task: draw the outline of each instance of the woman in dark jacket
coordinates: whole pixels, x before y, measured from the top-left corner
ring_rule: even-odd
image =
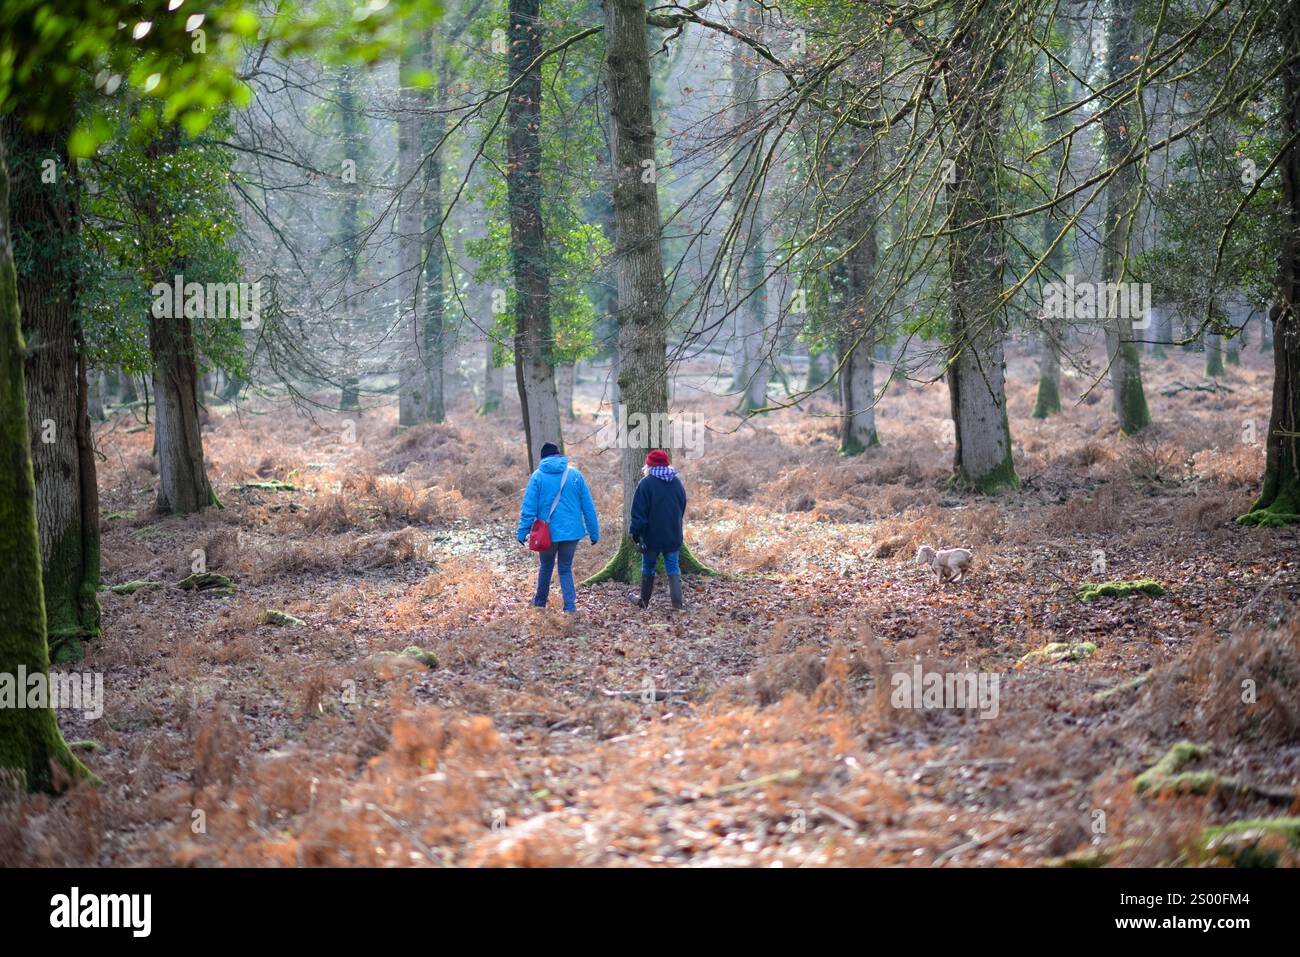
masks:
[[[683,522],[687,501],[684,485],[671,465],[667,452],[655,449],[647,456],[642,478],[636,489],[631,510],[630,534],[642,555],[641,589],[638,606],[648,608],[654,589],[657,558],[662,554],[668,578],[672,607],[677,611],[683,609],[679,561],[679,552],[683,543]]]

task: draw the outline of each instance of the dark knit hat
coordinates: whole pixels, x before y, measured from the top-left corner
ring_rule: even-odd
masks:
[[[662,450],[653,450],[647,456],[645,462],[647,466],[656,467],[668,466],[670,462],[668,454]]]
[[[560,455],[560,451],[557,445],[553,443],[547,442],[541,447],[540,457],[543,458]]]

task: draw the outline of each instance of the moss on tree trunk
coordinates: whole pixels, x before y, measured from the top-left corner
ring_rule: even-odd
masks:
[[[1225,375],[1225,369],[1221,339],[1218,334],[1206,334],[1206,341],[1204,374],[1208,377],[1219,377]]]
[[[49,664],[34,481],[23,374],[24,349],[9,225],[8,178],[3,137],[0,133],[0,566],[6,570],[5,586],[0,592],[0,673],[16,677],[20,668],[46,682],[46,707],[0,707],[0,772],[29,790],[55,790],[64,779],[91,775],[70,751],[59,730],[54,710],[48,706]]]
[[[1120,283],[1130,279],[1128,256],[1140,181],[1139,165],[1120,165],[1132,149],[1135,125],[1143,122],[1145,118],[1126,105],[1118,104],[1104,113],[1102,124],[1106,162],[1117,169],[1107,189],[1103,236],[1103,273],[1108,282]],[[1107,309],[1106,332],[1112,390],[1112,404],[1120,430],[1128,436],[1147,428],[1151,420],[1141,375],[1141,355],[1134,337],[1133,316],[1116,302],[1110,302]],[[1119,82],[1132,68],[1132,59],[1142,48],[1137,37],[1136,0],[1114,0],[1111,16],[1107,25],[1107,72],[1112,82]]]
[[[1124,341],[1120,343],[1118,360],[1130,365],[1133,373],[1122,377],[1118,396],[1117,411],[1121,431],[1127,435],[1132,435],[1145,428],[1152,422],[1139,370],[1139,363],[1137,347],[1132,341]]]
[[[583,581],[582,585],[593,585],[608,581],[615,581],[627,583],[638,581],[641,573],[641,555],[630,535],[621,535],[620,544],[613,557],[600,571]],[[679,568],[683,576],[697,575],[706,576],[714,576],[718,574],[715,570],[701,563],[684,543],[679,553]],[[656,564],[656,575],[666,575],[666,569],[661,555]]]
[[[23,358],[29,427],[33,440],[32,453],[50,656],[57,663],[81,658],[80,639],[99,635],[100,610],[96,596],[99,580],[99,515],[95,461],[92,443],[84,343],[75,315],[77,279],[75,247],[78,216],[78,186],[65,146],[72,123],[41,133],[31,132],[16,115],[7,119],[11,227],[17,264],[17,295],[25,341],[41,344]],[[42,179],[42,165],[55,158],[53,183]]]
[[[667,297],[660,244],[661,230],[656,182],[640,175],[642,159],[654,157],[655,133],[651,106],[649,60],[645,24],[645,0],[605,0],[606,79],[611,125],[613,231],[618,292],[618,398],[627,416],[644,415],[648,423],[668,415],[668,375],[664,307]],[[589,583],[608,580],[631,581],[639,572],[640,557],[629,536],[631,502],[648,448],[636,446],[630,439],[622,451],[622,536],[614,558]],[[708,573],[684,545],[680,557],[683,574]]]
[[[1300,2],[1291,1],[1280,6],[1279,16],[1284,55],[1281,140],[1290,144],[1281,157],[1282,197],[1280,207],[1282,217],[1279,298],[1270,315],[1274,322],[1274,376],[1271,413],[1266,442],[1266,460],[1261,492],[1250,511],[1236,519],[1243,524],[1275,527],[1300,522],[1300,324],[1295,311],[1300,304],[1300,151],[1295,142],[1300,133]]]
[[[1035,406],[1032,414],[1034,418],[1044,419],[1061,411],[1059,385],[1056,377],[1048,375],[1040,375]],[[1043,348],[1050,348],[1046,344]]]
[[[1007,74],[1007,56],[992,39],[998,28],[990,17],[978,16],[965,23],[952,39],[953,77],[964,93],[954,110],[955,140],[952,175],[945,189],[953,232],[948,242],[950,339],[947,372],[955,442],[953,486],[987,493],[1018,485],[1012,461],[1012,446],[1006,409],[1004,343],[1007,320],[1002,271],[989,265],[1006,262],[1006,233],[1000,217],[1003,194],[998,185],[1002,164],[1003,82]]]

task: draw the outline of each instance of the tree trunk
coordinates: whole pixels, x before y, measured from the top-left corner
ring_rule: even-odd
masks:
[[[951,220],[956,231],[948,241],[950,283],[951,341],[948,377],[952,415],[955,427],[954,485],[989,493],[1019,485],[1013,463],[1005,397],[1004,339],[1007,319],[1001,295],[1006,258],[1003,226],[992,219],[998,212],[998,174],[1002,161],[1000,137],[1001,113],[1002,56],[990,48],[989,31],[998,27],[995,11],[989,11],[961,27],[953,40],[953,53],[947,85],[957,127],[954,147],[953,182],[947,185]]]
[[[758,174],[762,161],[761,150],[756,149],[756,135],[749,132],[759,109],[760,76],[756,60],[748,45],[735,40],[731,64],[735,125],[741,132],[741,145],[737,152],[746,158],[732,186],[736,213],[734,217],[741,247],[737,283],[739,296],[747,297],[740,307],[742,338],[738,371],[742,377],[738,385],[744,391],[739,412],[747,414],[766,408],[770,370],[768,354],[765,231],[761,195],[763,186]],[[738,0],[739,28],[748,36],[761,42],[763,32],[760,8],[755,0]]]
[[[106,416],[104,408],[104,397],[106,389],[105,375],[102,370],[87,371],[88,395],[88,412],[92,422],[102,422],[106,420]]]
[[[157,316],[154,309],[149,310],[148,321],[155,413],[155,448],[159,461],[159,491],[155,507],[159,513],[189,514],[209,505],[219,505],[206,475],[199,419],[197,359],[191,319],[185,316],[183,303],[173,302],[172,316]],[[176,153],[182,140],[179,127],[170,127],[148,148],[154,158]],[[156,283],[172,284],[185,268],[184,256],[177,256],[169,271],[153,277]],[[146,200],[146,216],[153,200]]]
[[[880,444],[875,427],[874,361],[872,355],[871,333],[867,333],[856,345],[849,345],[840,373],[841,430],[839,448],[840,454],[857,455],[869,448]]]
[[[0,674],[40,676],[49,689],[49,664],[40,544],[28,414],[24,384],[24,348],[9,220],[9,194],[4,125],[0,125],[0,463],[0,565],[5,571],[5,587],[0,592]],[[45,707],[0,707],[0,787],[33,790],[56,790],[64,778],[90,775],[65,744],[47,694]]]
[[[1124,434],[1132,435],[1149,425],[1151,420],[1141,377],[1140,354],[1134,335],[1133,319],[1113,302],[1113,315],[1106,316],[1105,327],[1112,391],[1112,403],[1119,427]],[[1118,170],[1106,188],[1103,246],[1103,279],[1109,283],[1123,283],[1129,278],[1127,248],[1130,241],[1140,171],[1137,165],[1129,164]],[[1111,81],[1117,83],[1133,67],[1131,58],[1137,51],[1135,14],[1136,0],[1111,0],[1110,17],[1107,26],[1107,68]],[[1107,109],[1102,122],[1106,164],[1113,166],[1119,164],[1143,134],[1135,128],[1133,111],[1127,106]],[[1102,295],[1098,295],[1098,310],[1105,308]]]
[[[485,366],[483,386],[483,398],[478,410],[478,414],[488,416],[495,415],[500,412],[503,397],[504,385],[504,376],[502,367],[495,362],[495,346],[490,335],[485,340]]]
[[[1297,320],[1297,309],[1300,304],[1300,149],[1295,142],[1300,133],[1300,0],[1283,0],[1278,14],[1283,59],[1280,140],[1290,144],[1280,160],[1282,185],[1279,300],[1270,313],[1274,335],[1274,375],[1271,412],[1266,444],[1266,460],[1261,493],[1248,513],[1237,519],[1241,523],[1274,527],[1300,522],[1300,324]]]
[[[562,363],[556,367],[556,377],[559,409],[563,417],[570,420],[575,418],[573,407],[573,398],[576,376],[576,368],[574,363]]]
[[[228,373],[219,398],[224,402],[233,402],[239,395],[244,383],[238,376]]]
[[[1225,374],[1224,360],[1221,334],[1207,330],[1204,335],[1205,341],[1205,357],[1204,374],[1208,377],[1219,377]]]
[[[81,639],[99,635],[99,493],[96,485],[82,332],[73,318],[78,284],[69,250],[77,237],[77,189],[65,149],[69,130],[63,129],[51,134],[33,134],[14,120],[8,122],[14,241],[24,268],[18,279],[18,300],[28,352],[25,373],[38,520],[49,644],[55,663],[81,659]],[[40,182],[40,162],[53,155],[58,159],[55,183]]]
[[[809,352],[807,372],[804,385],[804,391],[812,392],[826,384],[829,375],[833,367],[833,363],[828,362],[828,353],[823,349],[810,349]]]
[[[1152,306],[1152,340],[1150,352],[1153,358],[1162,359],[1168,359],[1168,347],[1172,344],[1173,326],[1172,315],[1167,308]]]
[[[542,50],[540,0],[509,0],[510,82],[515,85],[508,104],[507,179],[511,225],[511,257],[516,293],[515,369],[531,470],[537,463],[542,445],[549,442],[563,447],[554,369],[550,305],[549,270],[542,213],[541,128],[541,65],[537,62]]]
[[[874,147],[866,137],[859,136],[854,138],[852,182],[860,188],[862,194],[851,197],[856,204],[846,219],[845,252],[847,285],[842,315],[839,351],[844,358],[840,371],[841,428],[839,451],[845,455],[856,455],[879,444],[875,426],[874,370],[879,304],[876,296],[878,247],[876,230],[878,205],[872,192],[876,187],[876,167]]]
[[[353,411],[360,409],[359,382],[355,375],[346,375],[342,381],[340,393],[340,411]],[[226,398],[224,391],[222,398]]]
[[[154,366],[153,377],[155,404],[155,443],[159,460],[159,491],[155,509],[161,513],[188,514],[218,503],[206,475],[199,418],[195,348],[191,321],[180,312],[175,318],[155,317],[151,309],[149,317],[149,343]],[[171,278],[163,276],[157,281],[168,282]]]
[[[407,39],[399,59],[398,136],[398,191],[397,206],[399,251],[398,302],[398,339],[400,351],[398,369],[399,425],[412,426],[424,420],[427,400],[424,315],[421,306],[424,240],[421,194],[424,184],[419,175],[426,129],[428,97],[413,85],[417,75],[427,71],[432,62],[427,34]]]
[[[1050,334],[1044,337],[1039,357],[1039,380],[1033,418],[1044,419],[1061,411],[1060,386],[1060,365],[1061,345],[1056,336],[1057,329]]]
[[[43,581],[51,657],[57,662],[81,659],[80,640],[100,634],[100,609],[96,594],[99,583],[99,511],[82,337],[74,318],[76,295],[75,257],[68,254],[77,234],[77,188],[65,150],[68,129],[34,135],[12,117],[5,130],[10,144],[12,233],[24,267],[16,285],[28,350],[24,372],[36,491]],[[55,183],[42,183],[40,163],[49,156],[58,158]]]
[[[342,411],[360,410],[359,371],[357,359],[348,347],[350,338],[358,324],[357,307],[360,237],[363,226],[361,214],[362,187],[356,182],[356,172],[362,167],[366,152],[366,122],[357,88],[358,70],[349,64],[340,68],[335,94],[339,112],[339,128],[343,149],[343,160],[352,164],[350,176],[343,177],[344,197],[339,209],[336,237],[341,253],[344,347],[339,406]],[[234,398],[228,394],[230,382],[222,394],[223,399]]]
[[[635,414],[667,416],[667,359],[663,309],[667,298],[660,245],[661,225],[656,183],[642,178],[642,160],[654,158],[655,129],[651,107],[645,0],[603,0],[606,48],[605,59],[613,165],[614,255],[617,270],[619,341],[619,397],[629,417]],[[606,580],[631,581],[640,563],[629,533],[631,503],[648,448],[629,447],[622,450],[623,505],[620,543],[613,560],[587,583]],[[682,574],[707,573],[684,544],[679,558]]]
[[[140,398],[136,386],[134,374],[119,370],[120,376],[118,380],[121,388],[120,397],[120,403],[126,405],[138,402]]]
[[[1043,419],[1061,411],[1060,390],[1060,372],[1063,341],[1067,326],[1062,317],[1048,316],[1044,310],[1042,333],[1038,354],[1039,378],[1033,417]],[[1044,213],[1042,236],[1045,250],[1050,247],[1044,262],[1044,282],[1060,282],[1066,267],[1066,237],[1056,240],[1066,220],[1058,206],[1053,206]],[[1071,81],[1066,81],[1065,95],[1058,94],[1058,84],[1054,77],[1056,70],[1050,59],[1043,58],[1052,111],[1057,111],[1076,96],[1076,85]],[[1053,173],[1070,180],[1064,141],[1049,151],[1049,160]],[[1063,116],[1046,121],[1046,136],[1055,140],[1068,130],[1067,118]],[[1061,17],[1058,22],[1066,51],[1073,51],[1073,26],[1069,17]]]
[[[445,60],[439,73],[437,107],[428,122],[425,149],[427,175],[424,194],[424,223],[426,242],[424,273],[424,295],[425,333],[423,355],[425,367],[425,417],[431,422],[443,422],[445,418],[445,390],[444,369],[446,348],[445,309],[443,278],[446,250],[442,232],[441,220],[444,214],[441,186],[443,168],[442,141],[446,132],[446,115],[439,111],[447,99],[448,80]]]

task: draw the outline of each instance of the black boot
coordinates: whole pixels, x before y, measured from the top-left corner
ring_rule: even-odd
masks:
[[[654,591],[655,579],[655,575],[643,575],[641,577],[641,583],[640,598],[637,604],[642,608],[648,608],[652,596]]]
[[[672,607],[675,610],[683,610],[682,588],[680,575],[668,575],[668,581]]]

